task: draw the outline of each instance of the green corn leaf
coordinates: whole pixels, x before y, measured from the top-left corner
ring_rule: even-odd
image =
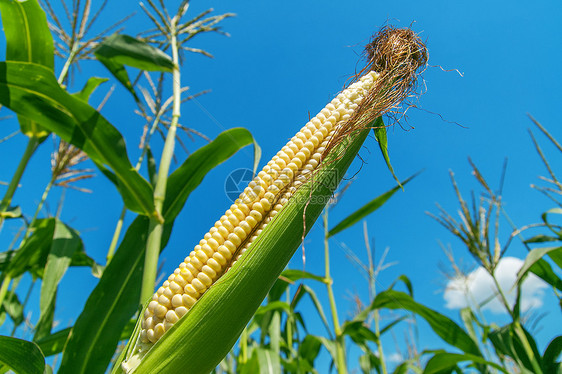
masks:
[[[544,247],[542,248],[537,248],[529,252],[521,268],[518,273],[516,284],[522,284],[526,275],[529,271],[540,277],[541,279],[562,291],[562,280],[552,269],[549,263],[542,258],[547,255],[554,260],[557,265],[562,269],[562,261],[560,261],[562,254],[562,247]]]
[[[280,358],[279,354],[272,350],[259,347],[255,349],[252,355],[256,355],[259,367],[259,371],[253,373],[266,374],[280,374],[281,372]]]
[[[35,343],[11,337],[4,336],[0,336],[0,364],[3,364],[5,369],[6,367],[11,369],[17,374],[43,374],[45,369],[45,360],[41,351]],[[2,366],[0,366],[0,370],[3,370]]]
[[[303,271],[304,270],[291,269],[287,269],[282,272],[280,276],[281,279],[284,278],[294,282],[298,280],[305,279],[310,279],[315,280],[322,283],[326,283],[324,277],[318,276],[309,272]]]
[[[332,338],[332,333],[329,326],[326,316],[323,310],[322,305],[317,296],[315,292],[309,287],[303,284],[301,284],[298,289],[291,303],[291,308],[294,310],[299,302],[305,294],[308,294],[310,297],[314,307],[316,310],[330,338]]]
[[[15,251],[13,250],[7,250],[9,251],[1,252],[0,253],[0,272],[1,272],[5,271],[6,267],[10,264],[11,259],[15,253]]]
[[[543,259],[540,259],[534,263],[529,270],[531,272],[552,286],[562,292],[562,280],[553,270],[549,263]]]
[[[389,331],[397,324],[407,319],[409,317],[407,316],[403,316],[396,318],[396,319],[389,323],[387,325],[380,329],[380,334],[381,336],[385,333]]]
[[[117,178],[117,187],[128,209],[146,215],[154,215],[153,192],[150,185],[132,166],[128,158],[124,140],[118,130],[109,123],[100,113],[83,101],[70,95],[60,87],[51,71],[43,66],[31,63],[11,62],[0,63],[0,103],[6,106],[15,112],[37,122],[50,131],[54,132],[66,141],[83,150],[97,165],[111,167]]]
[[[46,17],[37,0],[20,1],[6,0],[0,0],[0,13],[2,17],[2,23],[6,40],[6,60],[14,61],[31,62],[44,66],[53,72],[54,68],[54,47],[53,40],[48,25]],[[45,139],[49,132],[37,123],[19,114],[18,119],[20,123],[21,132],[27,136],[33,136],[41,140]]]
[[[138,309],[138,302],[144,264],[144,251],[146,247],[146,234],[148,230],[148,219],[138,216],[128,229],[123,240],[114,257],[104,272],[100,281],[90,296],[82,313],[76,322],[73,334],[64,353],[60,373],[86,373],[96,368],[100,371],[105,370],[114,352],[124,327],[131,317]],[[217,139],[191,155],[188,160],[194,157],[191,162],[187,161],[169,177],[167,195],[173,201],[164,204],[163,215],[166,219],[165,232],[161,248],[165,248],[175,218],[192,190],[196,188],[203,178],[202,170],[197,169],[209,170],[224,161],[244,145],[251,143],[252,137],[246,129],[234,129],[223,132]]]
[[[5,313],[10,316],[11,319],[15,326],[19,326],[24,320],[23,310],[23,306],[20,302],[18,298],[17,294],[11,291],[7,291],[6,295],[0,308],[0,314]]]
[[[400,187],[402,186],[399,180],[395,174],[392,166],[390,162],[388,151],[388,144],[386,127],[383,122],[382,117],[378,117],[375,121],[373,127],[373,131],[384,159],[389,170],[396,181]]]
[[[138,102],[139,99],[129,78],[125,65],[137,68],[142,70],[153,71],[172,72],[174,68],[174,64],[170,57],[159,49],[135,38],[130,36],[119,34],[114,34],[103,41],[94,51],[94,55],[133,96]]]
[[[405,374],[409,373],[408,369],[411,368],[413,372],[417,373],[419,372],[419,368],[415,358],[414,358],[401,363],[394,369],[393,374]]]
[[[42,309],[41,312],[40,318],[35,328],[33,340],[35,341],[39,338],[50,335],[51,330],[54,322],[55,308],[55,301],[57,293],[56,289],[52,297],[52,302]]]
[[[92,93],[102,84],[108,81],[109,79],[108,78],[94,77],[90,77],[84,86],[81,91],[77,92],[72,95],[74,96],[84,101],[84,102],[88,102]]]
[[[22,214],[21,210],[19,206],[14,206],[16,207],[10,207],[4,212],[0,212],[0,219],[8,219],[21,218]]]
[[[447,317],[423,305],[418,303],[411,297],[405,293],[393,290],[387,290],[378,294],[373,302],[367,309],[372,310],[384,308],[393,309],[401,309],[411,311],[426,320],[436,334],[449,344],[460,349],[464,352],[478,356],[482,356],[478,347],[466,332],[453,321]]]
[[[102,57],[98,57],[98,59],[110,72],[114,76],[132,95],[134,99],[138,102],[140,102],[140,99],[137,94],[131,82],[125,66],[109,59],[105,59]]]
[[[31,228],[32,234],[23,244],[19,250],[15,251],[9,263],[6,268],[5,273],[12,278],[16,278],[26,272],[30,272],[34,277],[42,277],[48,255],[50,251],[56,222],[53,217],[48,219],[38,219]]]
[[[268,303],[265,305],[259,307],[256,311],[254,315],[254,316],[259,317],[273,311],[283,311],[286,313],[290,313],[291,309],[290,305],[288,303],[281,301],[275,301]]]
[[[457,366],[458,363],[468,361],[478,364],[490,366],[506,374],[511,374],[499,364],[485,360],[483,357],[470,354],[463,354],[444,352],[438,352],[431,357],[424,368],[423,374],[438,374],[446,372]]]
[[[318,356],[322,345],[321,342],[316,339],[311,335],[306,335],[299,347],[299,358],[309,363],[309,367],[314,368],[314,362]]]
[[[310,336],[320,342],[328,352],[332,358],[332,362],[331,366],[333,366],[337,356],[336,348],[336,344],[335,341],[330,340],[324,337],[319,336],[309,335]]]
[[[8,0],[0,0],[0,12],[2,16],[2,24],[4,33],[6,40],[6,60],[17,61],[33,62],[44,66],[54,71],[54,45],[48,25],[46,17],[37,0],[18,1]]]
[[[364,324],[362,321],[346,321],[342,326],[342,335],[345,335],[349,337],[357,344],[362,346],[366,346],[367,342],[371,341],[378,344],[379,340],[375,333],[366,326]]]
[[[82,312],[78,318],[73,328],[72,333],[65,348],[59,374],[70,373],[75,374],[105,371],[114,353],[122,332],[132,316],[137,310],[144,263],[144,250],[146,246],[146,237],[148,229],[148,217],[138,216],[129,227],[121,244],[116,252],[114,257],[105,270],[98,284],[90,295]],[[170,227],[166,226],[162,247],[166,244],[170,231]]]
[[[253,170],[253,174],[256,175],[260,160],[261,160],[262,151],[261,148],[254,138],[253,142],[254,150],[254,157]]]
[[[289,285],[301,279],[313,279],[318,281],[324,283],[324,278],[305,271],[299,270],[288,269],[283,271],[268,294],[268,300],[270,301],[279,300],[285,292]]]
[[[266,338],[268,337],[269,329],[270,324],[271,326],[271,321],[273,316],[275,312],[273,311],[268,311],[270,312],[261,313],[261,318],[258,317],[258,318],[254,320],[258,323],[255,324],[259,327],[260,334],[259,341],[261,345],[265,345]],[[287,314],[291,313],[290,312],[290,308],[287,304]]]
[[[82,250],[78,250],[80,251],[75,252],[72,259],[70,266],[74,267],[75,266],[81,266],[90,267],[93,277],[100,278],[104,270],[104,266],[97,263],[89,256]]]
[[[246,362],[239,365],[238,364],[237,371],[241,374],[250,374],[259,373],[260,369],[259,363],[257,355],[254,355],[252,350],[250,357]]]
[[[280,339],[281,325],[281,312],[274,312],[268,327],[269,343],[270,348],[277,357],[281,356],[280,355],[280,343],[281,337]]]
[[[461,309],[460,314],[461,320],[462,320],[466,330],[473,341],[474,341],[477,345],[479,340],[474,327],[474,322],[478,320],[477,319],[474,314],[470,307],[466,307],[466,308]]]
[[[557,226],[550,223],[549,219],[552,214],[561,215],[562,215],[562,208],[553,208],[541,214],[541,218],[545,224],[554,234],[558,236],[560,235],[560,231],[559,231]]]
[[[158,175],[157,168],[157,164],[152,153],[150,146],[147,146],[147,151],[146,155],[147,163],[147,168],[149,179],[150,182],[153,187],[153,189],[156,185]]]
[[[60,220],[56,219],[55,227],[52,240],[50,251],[46,262],[45,271],[42,283],[40,297],[40,318],[38,323],[35,328],[34,341],[50,334],[55,303],[56,294],[59,283],[72,261],[74,254],[78,251],[83,250],[83,245],[79,235],[76,231],[62,223]]]
[[[557,362],[558,358],[562,352],[562,336],[558,336],[550,342],[545,350],[542,360],[543,369],[545,373],[560,373],[560,370],[562,370],[562,363],[558,361]]]
[[[418,172],[405,180],[395,187],[381,195],[372,200],[354,212],[339,223],[333,228],[328,232],[328,238],[352,226],[372,213],[378,209],[383,205],[400,189],[411,180],[417,176],[421,172]]]
[[[99,58],[108,59],[117,63],[148,71],[173,72],[174,64],[171,58],[165,53],[159,49],[154,47],[147,43],[130,36],[122,34],[115,34],[108,37],[94,50],[94,54]]]
[[[62,352],[70,334],[73,328],[69,327],[51,334],[35,341],[43,353],[45,357],[51,356]]]
[[[62,352],[70,335],[72,331],[72,327],[69,327],[51,334],[40,339],[34,342],[39,346],[45,357],[51,356]],[[131,336],[137,320],[130,320],[123,329],[121,333],[120,340],[124,340]]]
[[[59,251],[58,246],[64,242],[56,241],[55,245],[53,239],[57,239],[55,229],[65,224],[54,218],[38,219],[31,228],[32,235],[24,242],[19,250],[0,253],[0,268],[8,275],[12,278],[16,278],[26,272],[30,272],[32,276],[43,278],[47,262],[50,257],[51,252],[54,251],[53,256]],[[81,266],[96,267],[95,261],[86,255],[81,243],[74,250],[70,259],[70,266]],[[60,270],[54,271],[52,280],[45,279],[44,282],[54,284]],[[77,235],[73,241],[80,240]]]
[[[224,358],[236,341],[246,325],[256,311],[300,244],[304,227],[309,230],[322,211],[326,202],[343,176],[368,135],[368,131],[364,130],[352,138],[347,139],[338,146],[337,150],[342,151],[341,157],[328,159],[324,167],[319,169],[314,178],[302,185],[284,207],[267,226],[250,247],[246,254],[201,297],[185,317],[181,319],[154,345],[141,362],[135,373],[175,372],[208,373]],[[115,365],[114,372],[120,372],[119,365]]]
[[[409,295],[412,297],[414,296],[412,284],[410,280],[406,275],[402,274],[394,280],[388,288],[389,289],[393,289],[396,285],[399,282],[403,283],[407,290]]]
[[[552,250],[547,253],[548,257],[557,265],[559,269],[562,269],[562,247],[557,248],[559,249]]]
[[[496,329],[489,334],[489,338],[495,349],[500,354],[511,357],[517,364],[522,372],[527,373],[532,373],[541,374],[534,370],[536,362],[538,361],[540,366],[541,357],[533,338],[522,326],[515,322],[497,329]],[[523,343],[518,335],[518,330],[524,334],[532,352],[527,352]]]
[[[540,234],[525,240],[524,241],[525,244],[541,243],[550,242],[555,242],[560,240],[561,238],[559,237],[551,236]]]
[[[372,352],[368,351],[367,353],[361,356],[360,355],[359,362],[362,372],[362,373],[367,374],[373,373],[376,369],[378,369],[381,365],[380,359]]]

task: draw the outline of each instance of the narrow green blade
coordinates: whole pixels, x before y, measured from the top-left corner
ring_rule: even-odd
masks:
[[[418,172],[400,183],[399,181],[399,185],[370,201],[347,217],[330,230],[327,237],[330,237],[352,226],[372,213],[378,209],[388,201],[394,194],[411,180],[419,174]]]

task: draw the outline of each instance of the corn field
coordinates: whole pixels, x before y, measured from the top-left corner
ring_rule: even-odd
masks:
[[[373,242],[373,226],[367,225],[373,214],[392,227],[384,233],[397,239],[413,236],[408,218],[418,207],[388,212],[402,198],[422,200],[421,179],[440,191],[431,171],[419,170],[402,179],[408,157],[417,167],[420,149],[410,145],[398,159],[390,142],[403,129],[414,137],[419,128],[439,121],[463,135],[466,126],[424,107],[425,97],[431,103],[433,74],[454,75],[460,71],[433,64],[432,35],[423,34],[421,25],[386,19],[356,40],[330,39],[331,46],[353,44],[355,65],[350,65],[345,77],[325,75],[321,59],[303,58],[295,40],[293,49],[304,72],[309,64],[337,89],[303,106],[325,103],[301,117],[302,110],[288,104],[304,95],[317,77],[311,76],[290,90],[282,80],[290,80],[283,54],[262,57],[267,63],[248,58],[239,63],[252,71],[270,90],[254,89],[255,99],[232,94],[228,100],[241,109],[248,126],[224,126],[204,105],[213,98],[213,78],[227,74],[237,83],[236,54],[212,73],[213,51],[201,46],[219,39],[228,46],[232,24],[250,13],[221,12],[187,0],[130,2],[118,9],[106,0],[0,0],[5,52],[0,67],[0,102],[4,127],[0,139],[0,372],[26,373],[380,373],[561,373],[562,244],[562,186],[557,176],[562,148],[552,130],[531,116],[527,118],[535,168],[545,175],[529,181],[548,208],[534,212],[533,220],[509,214],[507,162],[492,180],[482,158],[468,159],[473,182],[448,171],[456,206],[427,207],[426,221],[445,230],[462,252],[440,243],[447,261],[443,291],[448,310],[416,293],[434,279],[426,265],[438,257],[425,249],[422,238],[412,237],[421,252],[414,270],[391,261],[396,249],[380,251]],[[222,129],[214,137],[198,124],[195,108]],[[285,100],[274,100],[260,119],[260,99],[284,91]],[[208,86],[198,92],[189,85],[203,76]],[[219,197],[209,181],[227,180]],[[466,269],[461,256],[467,254],[476,270]],[[489,289],[475,289],[476,278],[486,280]],[[539,300],[528,295],[531,285],[541,292]],[[363,179],[368,188],[359,193],[354,189]],[[270,44],[283,50],[282,35]],[[371,161],[381,170],[365,172]],[[262,145],[279,144],[281,150],[267,149]],[[464,185],[475,186],[467,199]],[[518,198],[528,211],[534,204]],[[349,264],[356,274],[341,271]],[[502,318],[489,313],[496,307]]]

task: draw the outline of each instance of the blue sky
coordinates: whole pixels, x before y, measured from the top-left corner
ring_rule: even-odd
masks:
[[[450,244],[456,258],[470,265],[475,263],[461,244],[424,212],[437,213],[436,202],[452,213],[458,208],[448,173],[451,169],[468,199],[470,189],[476,188],[467,159],[469,155],[492,185],[497,186],[504,158],[509,159],[504,192],[505,209],[518,226],[539,221],[541,213],[553,205],[529,186],[538,182],[538,176],[546,173],[526,131],[533,126],[526,113],[532,114],[557,138],[562,139],[559,86],[562,80],[559,67],[562,30],[559,22],[562,6],[558,1],[530,2],[450,2],[293,1],[275,2],[201,0],[191,2],[191,17],[212,6],[216,14],[232,12],[237,15],[221,24],[230,37],[213,34],[195,38],[190,46],[212,52],[214,60],[192,54],[186,55],[182,73],[182,84],[189,86],[191,94],[210,88],[212,92],[182,106],[181,123],[213,138],[225,129],[242,126],[250,130],[263,150],[263,166],[306,121],[334,97],[358,67],[361,50],[373,32],[386,23],[402,27],[411,25],[428,44],[430,60],[424,78],[427,91],[419,100],[419,109],[409,110],[407,123],[389,130],[390,157],[401,180],[423,168],[423,173],[366,221],[376,248],[377,260],[385,248],[390,248],[387,261],[397,263],[381,274],[377,287],[384,290],[399,274],[406,274],[413,282],[416,299],[455,318],[458,312],[447,309],[443,296],[446,280],[437,266],[448,262],[437,241]],[[211,172],[189,199],[175,226],[173,236],[162,257],[164,273],[172,271],[230,204],[223,187],[226,178],[234,169],[252,166],[252,149],[248,147]],[[102,263],[122,204],[108,181],[99,176],[80,185],[95,190],[91,197],[72,190],[66,194],[62,219],[82,233],[87,252]],[[395,186],[373,139],[368,139],[360,155],[366,161],[339,205],[330,214],[332,226],[372,198]],[[356,225],[331,241],[334,284],[342,319],[351,315],[350,294],[358,292],[366,302],[366,284],[340,247],[343,242],[366,262],[361,225]],[[102,113],[124,134],[132,161],[137,159],[143,120],[132,114],[134,102],[118,85]],[[59,296],[60,323],[63,327],[74,321],[95,281],[84,269],[72,269],[65,278]],[[15,199],[30,216],[50,175],[48,157],[53,147],[48,139],[33,159]],[[148,24],[135,1],[109,2],[104,18],[94,32],[134,11],[136,15],[126,23],[126,32],[133,35]],[[26,142],[22,135],[0,145],[0,181],[9,181]],[[306,240],[306,271],[321,273],[323,268],[321,229],[319,224]],[[546,308],[539,339],[541,348],[559,332],[545,327],[560,325],[560,312],[556,305]],[[420,344],[424,349],[441,346],[424,325],[420,324]],[[559,154],[533,129],[557,171],[561,168]],[[82,64],[82,77],[109,74],[97,63]],[[0,245],[6,247],[17,226],[6,225],[0,237]],[[2,123],[0,139],[18,128],[14,120]],[[515,241],[507,255],[523,258],[526,250]],[[60,191],[53,191],[47,208],[54,213]],[[106,83],[93,98],[94,105],[100,102],[110,86]],[[205,142],[184,138],[189,149],[194,151]],[[300,249],[289,266],[303,269]],[[546,305],[556,302],[547,288],[543,301]],[[350,169],[351,176],[362,166],[357,162]],[[388,354],[394,353],[394,342],[388,340]],[[74,91],[79,89],[83,78],[75,80]],[[178,161],[187,156],[181,149],[177,152]],[[510,233],[504,221],[503,239]]]

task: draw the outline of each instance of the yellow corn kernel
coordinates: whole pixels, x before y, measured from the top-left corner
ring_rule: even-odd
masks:
[[[146,309],[141,326],[140,341],[144,343],[154,343],[191,308],[206,290],[243,255],[257,236],[286,203],[291,196],[306,179],[321,163],[323,153],[336,129],[350,118],[379,75],[372,71],[344,90],[302,128],[274,157],[258,174],[236,201],[214,225],[184,261],[158,290]]]

